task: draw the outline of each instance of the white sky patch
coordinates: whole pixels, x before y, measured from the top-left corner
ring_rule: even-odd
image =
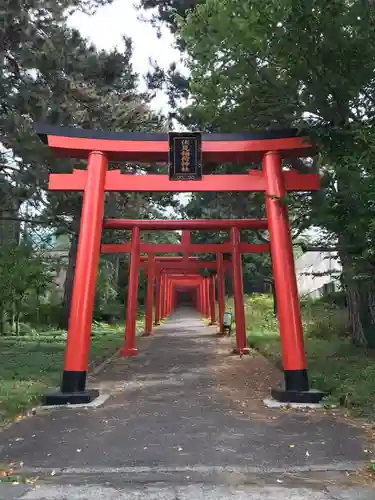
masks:
[[[129,36],[133,42],[133,57],[132,61],[134,69],[140,76],[140,89],[145,90],[143,77],[150,68],[150,58],[157,61],[162,68],[167,69],[172,62],[179,62],[181,53],[174,47],[174,38],[167,28],[162,29],[162,38],[157,37],[156,29],[152,27],[150,23],[143,22],[139,18],[141,14],[136,8],[136,3],[131,0],[115,0],[112,4],[99,8],[94,15],[88,15],[78,12],[71,16],[68,23],[71,27],[76,28],[86,38],[96,45],[100,49],[109,50],[115,47],[122,51],[123,47],[122,35]],[[153,102],[153,107],[164,111],[168,109],[166,95],[160,91]]]

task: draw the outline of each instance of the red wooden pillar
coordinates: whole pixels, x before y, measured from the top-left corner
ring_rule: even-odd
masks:
[[[169,287],[168,302],[168,316],[170,316],[172,307],[172,299],[173,289],[172,282],[170,279],[169,283]]]
[[[164,311],[163,316],[165,319],[168,315],[168,286],[169,278],[167,272],[165,276],[164,291]]]
[[[163,320],[165,316],[165,305],[166,289],[165,291],[166,285],[166,276],[164,272],[162,272],[160,276],[161,282],[161,291],[160,298],[161,302],[160,309],[160,316],[161,320]]]
[[[172,284],[171,280],[169,280],[168,293],[168,316],[170,316],[172,308]]]
[[[249,350],[246,345],[246,330],[245,321],[244,302],[243,289],[242,266],[242,262],[240,250],[240,232],[238,228],[232,228],[231,231],[232,255],[233,289],[235,314],[236,330],[236,346],[235,353],[249,353]]]
[[[146,307],[145,326],[145,330],[144,335],[147,336],[151,335],[152,331],[153,307],[154,289],[155,267],[155,255],[149,252],[148,259],[147,293],[146,298]]]
[[[224,266],[223,253],[217,253],[217,272],[218,294],[219,320],[219,334],[223,334],[223,320],[225,309],[225,283]]]
[[[89,154],[87,165],[87,182],[83,198],[80,228],[72,297],[65,355],[64,368],[61,385],[61,390],[56,393],[48,394],[44,397],[45,404],[49,405],[73,403],[88,403],[100,393],[96,390],[86,391],[86,381],[90,344],[90,339],[95,293],[97,272],[100,250],[102,223],[104,211],[104,197],[105,181],[108,162],[106,157],[102,152],[94,151]]]
[[[160,271],[156,276],[156,294],[155,315],[155,320],[154,325],[156,326],[160,325],[160,317],[161,297],[161,276]]]
[[[204,315],[204,280],[202,280],[201,285],[201,313],[203,317]]]
[[[167,292],[166,293],[166,297],[165,312],[165,316],[168,317],[169,315],[169,311],[170,293],[170,278],[167,274],[166,288]]]
[[[213,276],[209,279],[210,297],[210,309],[211,325],[215,325],[216,323],[216,278],[217,277]]]
[[[278,152],[270,152],[265,154],[262,165],[266,181],[266,207],[269,229],[273,271],[275,283],[277,304],[277,310],[280,332],[286,391],[274,391],[273,395],[278,399],[291,402],[296,396],[293,392],[301,393],[309,391],[309,387],[304,348],[303,334],[294,263],[292,244],[289,226],[287,206],[283,199],[287,195],[282,170],[282,161]]]
[[[163,318],[166,318],[168,315],[168,306],[169,288],[169,277],[167,273],[165,276],[164,290],[165,288],[164,295],[163,314]]]
[[[208,306],[207,287],[207,278],[204,278],[203,281],[203,316],[207,318],[208,316]]]
[[[200,295],[201,301],[201,313],[203,317],[205,314],[205,292],[204,279],[202,279],[201,284],[201,291]]]
[[[140,231],[139,227],[134,227],[132,231],[130,261],[127,304],[126,314],[125,337],[124,347],[120,351],[120,356],[132,356],[137,354],[137,350],[135,345],[136,327],[137,301],[138,294],[139,274],[140,248]]]
[[[209,318],[210,316],[210,279],[208,276],[206,279],[206,317]]]

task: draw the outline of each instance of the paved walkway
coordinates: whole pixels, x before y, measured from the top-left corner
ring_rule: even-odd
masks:
[[[261,401],[268,389],[281,376],[264,358],[255,353],[243,358],[228,356],[229,345],[233,340],[215,338],[213,327],[204,327],[200,319],[189,310],[180,310],[155,332],[155,336],[139,340],[140,354],[134,358],[116,359],[91,381],[91,385],[112,394],[102,407],[93,409],[59,409],[37,412],[36,416],[23,420],[0,434],[0,463],[15,463],[26,476],[39,476],[38,487],[18,485],[0,485],[0,500],[13,498],[46,500],[83,499],[99,498],[104,500],[137,499],[254,499],[368,500],[375,498],[375,490],[360,483],[354,471],[367,462],[370,444],[364,430],[323,412],[306,413],[265,409]]]

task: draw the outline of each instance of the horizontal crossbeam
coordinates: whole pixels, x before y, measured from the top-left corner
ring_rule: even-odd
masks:
[[[203,175],[201,180],[193,181],[171,181],[167,175],[152,174],[148,175],[122,174],[120,170],[107,171],[105,185],[105,191],[130,192],[251,192],[261,192],[266,190],[266,184],[264,175],[262,171],[252,170],[245,174],[238,175],[234,174]],[[49,174],[49,190],[62,191],[84,191],[87,181],[87,170],[74,169],[72,173],[66,174]],[[284,171],[284,177],[287,191],[314,191],[320,189],[320,176],[316,174],[303,174],[293,171]]]
[[[208,269],[216,269],[217,265],[216,261],[196,261],[182,262],[165,261],[163,262],[156,262],[155,267],[158,270],[174,270],[178,272],[189,271],[207,268]],[[148,263],[144,261],[140,263],[140,267],[147,270]],[[231,262],[225,260],[224,265],[225,269],[226,268],[231,266]]]
[[[139,227],[141,231],[161,230],[165,231],[188,230],[208,230],[206,231],[228,230],[234,227],[245,230],[267,229],[268,225],[266,219],[210,219],[188,220],[176,219],[178,220],[137,220],[115,219],[106,219],[103,224],[104,229],[118,229],[129,230],[135,227]]]
[[[155,244],[141,243],[140,248],[141,253],[155,254],[162,253],[186,253],[190,254],[199,253],[218,253],[216,252],[229,253],[232,249],[232,245],[229,243],[217,244],[191,244],[187,247],[185,247],[180,244]],[[131,249],[131,243],[121,243],[119,244],[102,244],[101,252],[106,254],[115,253],[130,253]],[[260,244],[240,243],[240,249],[241,253],[256,253],[269,252],[270,248],[269,244]]]

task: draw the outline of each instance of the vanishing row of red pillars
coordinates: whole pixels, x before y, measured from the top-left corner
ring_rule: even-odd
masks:
[[[176,305],[176,293],[178,288],[182,286],[193,290],[193,296],[195,307],[204,317],[211,318],[211,325],[216,324],[216,282],[217,280],[219,323],[219,334],[223,332],[223,320],[225,309],[225,269],[230,263],[232,270],[232,277],[236,327],[236,347],[233,352],[244,354],[248,352],[246,341],[246,334],[243,286],[242,263],[240,249],[240,230],[235,226],[231,231],[232,257],[231,262],[224,261],[223,253],[218,252],[216,256],[216,273],[212,276],[202,276],[197,273],[186,272],[184,268],[185,260],[176,261],[173,265],[176,269],[171,271],[163,268],[163,264],[154,254],[148,255],[147,268],[147,290],[146,295],[145,336],[151,335],[153,325],[157,325],[172,312]],[[119,353],[123,356],[131,356],[137,354],[136,339],[137,295],[140,265],[140,230],[137,226],[132,229],[131,251],[126,314],[125,339],[124,346]],[[156,279],[155,320],[153,324],[154,298],[154,283]],[[198,267],[204,267],[204,262],[197,262]]]

